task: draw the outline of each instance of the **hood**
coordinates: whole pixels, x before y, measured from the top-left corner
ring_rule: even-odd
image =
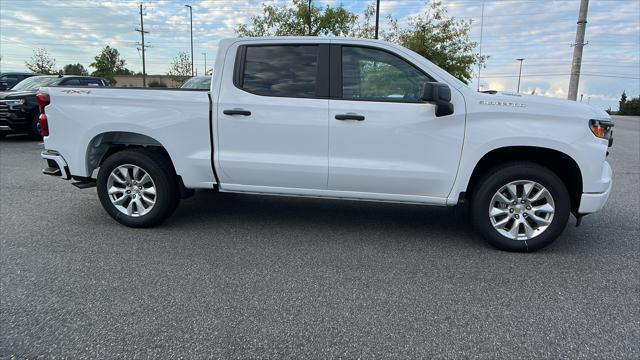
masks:
[[[35,96],[36,95],[38,91],[32,91],[34,90],[26,91],[15,91],[10,90],[6,91],[0,92],[0,99],[19,99],[25,97],[31,96]]]
[[[478,93],[479,101],[480,105],[491,105],[495,106],[517,108],[521,111],[528,113],[533,113],[543,115],[547,114],[555,116],[563,115],[591,119],[610,119],[610,116],[603,110],[595,107],[588,104],[564,99],[533,95],[505,92],[488,92],[486,93]]]

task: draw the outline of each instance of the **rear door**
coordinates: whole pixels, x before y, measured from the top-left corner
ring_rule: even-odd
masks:
[[[375,47],[343,44],[331,46],[331,98],[329,106],[329,190],[357,192],[363,193],[363,197],[393,200],[443,202],[450,191],[454,182],[461,151],[464,132],[464,107],[460,106],[452,116],[435,117],[435,105],[420,100],[422,87],[425,82],[434,80],[416,65],[388,49]],[[433,198],[420,199],[415,196]]]
[[[326,189],[328,170],[328,63],[329,45],[316,42],[280,42],[269,44],[262,42],[258,45],[247,44],[231,46],[226,56],[217,109],[217,158],[220,170],[218,174],[223,189],[235,190],[260,191],[259,187],[269,187],[271,192],[293,188],[315,189],[319,190]]]

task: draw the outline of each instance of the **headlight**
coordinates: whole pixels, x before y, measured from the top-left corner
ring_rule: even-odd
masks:
[[[26,99],[23,98],[21,99],[6,100],[5,103],[6,104],[10,106],[23,105],[27,104],[26,103]]]
[[[609,139],[611,134],[612,130],[611,130],[614,125],[611,120],[602,120],[591,119],[589,122],[589,126],[592,133],[597,137],[603,139]]]

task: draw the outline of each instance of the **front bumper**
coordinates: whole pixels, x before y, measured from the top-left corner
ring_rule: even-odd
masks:
[[[599,211],[603,208],[609,197],[612,187],[612,170],[608,162],[605,161],[603,167],[602,176],[600,182],[607,184],[607,190],[601,193],[583,193],[581,198],[580,205],[578,211],[579,214],[587,214]]]
[[[58,176],[63,179],[67,180],[71,179],[71,175],[67,163],[63,157],[57,151],[51,150],[45,150],[41,152],[41,156],[47,163],[47,168],[42,170],[44,174],[54,176]]]
[[[31,126],[31,122],[35,116],[31,109],[22,108],[8,105],[4,102],[0,101],[0,131],[5,132],[20,132],[29,130]]]

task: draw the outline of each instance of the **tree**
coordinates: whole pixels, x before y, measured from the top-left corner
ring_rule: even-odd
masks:
[[[89,66],[96,69],[91,75],[105,78],[111,85],[115,85],[116,83],[114,75],[130,75],[134,73],[126,68],[125,65],[126,61],[120,58],[118,50],[107,45],[101,51],[94,59],[95,61]]]
[[[172,61],[169,71],[167,73],[173,80],[180,84],[187,80],[191,75],[191,63],[190,56],[185,52],[181,52],[176,55]]]
[[[88,75],[88,71],[86,70],[82,64],[78,63],[76,64],[68,64],[63,67],[63,73],[66,75],[73,75],[86,76]]]
[[[470,40],[469,36],[471,21],[460,20],[447,16],[447,12],[440,1],[433,1],[429,7],[423,13],[409,18],[408,26],[402,27],[396,19],[391,19],[391,30],[384,35],[385,40],[397,43],[418,53],[467,84],[473,76],[472,67],[477,64],[482,65],[486,62],[487,56],[477,54],[473,51],[478,44]]]
[[[307,1],[301,0],[293,0],[293,7],[269,5],[263,4],[263,14],[252,17],[250,25],[241,24],[236,27],[236,33],[240,36],[303,36],[307,35],[316,36],[322,35],[347,36],[351,34],[357,23],[358,16],[344,8],[342,4],[336,7],[327,5],[323,8],[312,5],[310,13]],[[309,31],[309,16],[311,20],[311,31]]]
[[[621,96],[621,98],[619,102],[619,111],[622,111],[625,105],[626,105],[627,97],[626,90],[624,90]]]
[[[388,17],[392,30],[380,34],[381,38],[404,46],[418,53],[466,83],[472,78],[474,65],[483,66],[487,58],[474,52],[477,43],[470,40],[469,35],[471,22],[448,17],[445,9],[440,1],[434,1],[423,13],[409,18],[408,24],[402,24],[396,19]],[[242,24],[236,27],[236,33],[240,36],[295,36],[308,35],[317,36],[327,35],[369,38],[375,37],[375,8],[373,4],[369,5],[361,17],[345,9],[342,5],[335,7],[327,5],[323,8],[312,6],[310,14],[307,1],[301,0],[293,0],[293,6],[263,5],[263,15],[253,16],[249,25]],[[309,16],[311,16],[311,32],[308,28]]]
[[[616,113],[619,115],[632,115],[636,116],[640,115],[640,96],[629,99],[628,98],[625,91],[623,91],[619,105],[619,111]]]
[[[45,74],[56,74],[55,65],[56,61],[51,56],[46,49],[42,48],[38,48],[33,51],[33,54],[30,60],[25,62],[25,66],[30,70],[36,73]]]
[[[358,21],[353,24],[348,36],[356,38],[375,38],[375,16],[376,10],[374,4],[369,4],[362,15],[362,17],[358,17]]]

